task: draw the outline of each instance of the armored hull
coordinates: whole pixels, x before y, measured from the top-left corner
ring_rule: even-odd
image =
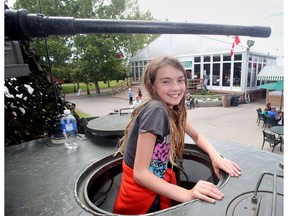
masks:
[[[113,138],[87,135],[86,140],[81,140],[77,151],[67,151],[63,145],[51,147],[49,139],[41,139],[5,148],[5,215],[113,215],[112,210],[120,182],[122,169],[121,164],[122,159],[120,156],[114,157],[117,139]],[[238,178],[232,178],[223,173],[220,180],[215,179],[210,163],[209,157],[202,152],[187,138],[186,141],[184,167],[187,176],[181,174],[180,178],[184,187],[191,187],[200,179],[211,181],[217,185],[225,195],[224,199],[213,204],[197,200],[176,205],[168,209],[153,213],[153,215],[220,215],[253,215],[258,212],[262,215],[283,215],[283,157],[258,149],[220,140],[209,140],[222,155],[236,162],[242,168],[242,175]]]

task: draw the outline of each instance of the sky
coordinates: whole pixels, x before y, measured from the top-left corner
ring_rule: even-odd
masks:
[[[284,33],[283,27],[284,9],[284,0],[237,0],[222,0],[218,1],[212,0],[203,0],[199,1],[187,0],[138,0],[139,6],[142,11],[150,11],[153,17],[162,21],[168,20],[174,22],[187,22],[198,23],[221,24],[235,25],[256,26],[266,26],[271,27],[272,32],[270,38],[262,38],[240,37],[241,43],[246,45],[247,40],[251,39],[255,41],[254,49],[265,50],[270,53],[282,56],[284,55],[283,43]]]

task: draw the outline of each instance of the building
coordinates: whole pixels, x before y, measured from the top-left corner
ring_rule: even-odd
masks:
[[[226,36],[183,35],[172,35],[166,34],[160,36],[130,59],[130,66],[132,75],[134,80],[139,80],[142,75],[145,65],[152,59],[157,56],[164,55],[171,55],[178,58],[181,62],[185,69],[188,77],[188,82],[196,79],[201,81],[206,84],[209,91],[224,93],[238,94],[242,97],[246,97],[252,94],[257,95],[261,90],[256,87],[266,82],[257,79],[258,73],[267,65],[276,65],[277,56],[273,56],[268,53],[253,51],[254,40],[242,41],[236,46],[234,38]],[[230,56],[233,41],[234,43],[234,55]]]

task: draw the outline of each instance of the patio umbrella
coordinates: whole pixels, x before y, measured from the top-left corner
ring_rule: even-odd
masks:
[[[281,90],[282,93],[281,94],[280,111],[282,108],[283,95],[284,85],[284,80],[281,80],[276,82],[265,84],[258,86],[258,88],[261,88],[269,90]]]

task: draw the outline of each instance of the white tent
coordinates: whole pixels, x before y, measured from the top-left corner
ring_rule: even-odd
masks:
[[[206,54],[225,53],[230,53],[230,52],[234,38],[226,36],[215,36],[193,35],[186,35],[165,34],[161,35],[130,59],[130,61],[146,60],[162,55],[167,55],[178,56]],[[235,45],[234,50],[235,53],[246,51],[246,41],[238,45]]]

